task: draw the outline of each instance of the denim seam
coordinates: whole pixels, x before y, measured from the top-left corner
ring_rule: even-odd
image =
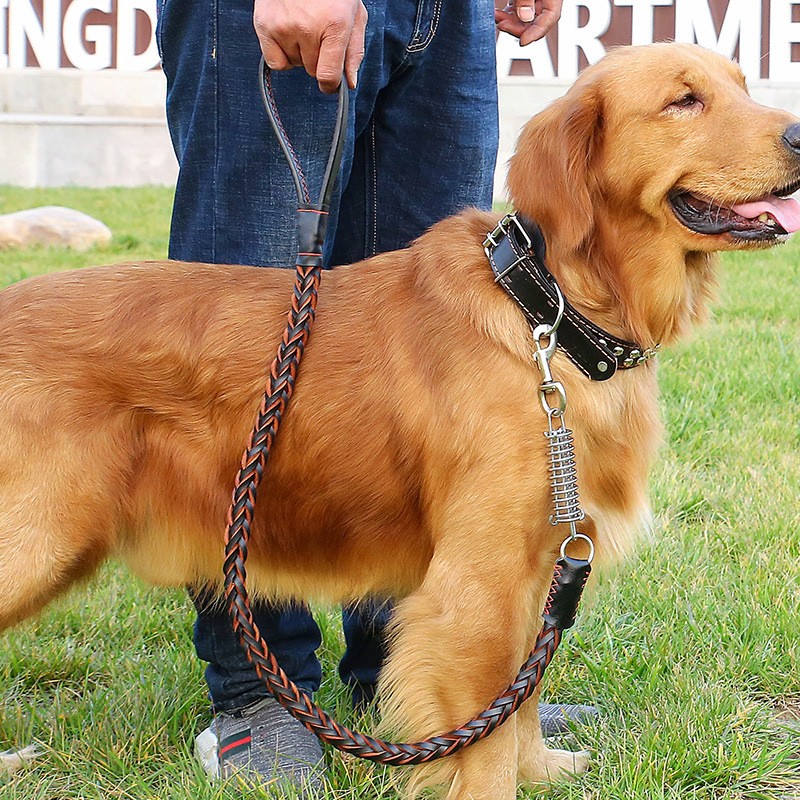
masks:
[[[213,74],[214,110],[214,165],[211,191],[212,195],[213,220],[211,234],[211,249],[212,261],[216,261],[217,255],[216,247],[217,243],[218,195],[217,191],[219,170],[219,118],[220,114],[219,103],[218,29],[219,23],[219,0],[214,0],[213,5],[212,28],[212,49],[211,54]]]
[[[405,71],[411,68],[413,64],[409,62],[412,54],[408,51],[406,51],[402,59],[391,71],[386,85],[390,84]]]
[[[374,116],[370,123],[370,140],[368,146],[370,150],[370,159],[372,206],[372,228],[371,237],[367,234],[367,244],[365,257],[376,255],[377,251],[378,225],[378,190],[376,134],[376,125]]]
[[[160,59],[163,61],[163,26],[162,22],[166,5],[166,0],[158,0],[157,5],[156,26],[154,34]]]
[[[415,43],[413,39],[406,49],[408,53],[416,53],[426,49],[433,39],[436,33],[440,19],[443,0],[435,0],[434,9],[429,30],[427,35],[424,40]],[[417,31],[414,32],[416,37]]]
[[[411,37],[409,41],[409,45],[420,36],[420,33],[423,21],[423,13],[425,4],[425,0],[418,0],[413,29]]]

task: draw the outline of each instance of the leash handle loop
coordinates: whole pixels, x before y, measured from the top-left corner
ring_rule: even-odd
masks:
[[[308,183],[299,158],[287,134],[279,114],[274,94],[271,70],[262,57],[259,64],[259,86],[263,102],[269,121],[288,164],[295,189],[298,205],[297,229],[299,248],[297,267],[321,268],[323,248],[331,199],[335,182],[339,172],[346,134],[349,109],[349,95],[346,82],[343,77],[339,88],[337,112],[332,141],[317,203],[312,202]]]
[[[349,110],[349,95],[346,82],[343,78],[339,88],[337,114],[332,141],[320,192],[316,204],[312,204],[309,187],[298,156],[291,143],[279,115],[272,80],[272,71],[262,57],[259,66],[259,84],[263,103],[271,125],[289,166],[296,192],[299,207],[310,206],[322,211],[328,211],[335,181],[339,171],[347,129],[347,121]]]

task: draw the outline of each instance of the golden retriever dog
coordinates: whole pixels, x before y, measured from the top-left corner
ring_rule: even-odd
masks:
[[[382,679],[383,709],[395,730],[410,740],[449,730],[483,709],[514,677],[540,627],[538,618],[565,531],[550,525],[551,499],[546,466],[546,418],[536,395],[542,377],[533,361],[532,330],[515,303],[493,279],[482,244],[498,217],[469,209],[440,223],[408,247],[324,274],[316,323],[261,492],[249,550],[250,590],[262,597],[320,597],[335,603],[373,595],[398,597],[395,637]],[[110,556],[123,559],[138,576],[165,587],[221,582],[223,533],[233,480],[260,402],[269,364],[284,326],[294,276],[289,270],[182,263],[138,263],[51,274],[17,283],[0,294],[0,586],[0,630],[30,616]],[[704,318],[714,283],[714,252],[769,247],[800,227],[800,206],[781,197],[800,186],[800,120],[752,101],[736,64],[696,46],[671,44],[619,49],[584,72],[567,94],[529,122],[511,161],[508,182],[515,208],[540,224],[546,240],[549,266],[572,305],[611,334],[649,346],[671,344]],[[649,518],[646,477],[660,438],[655,360],[594,383],[558,351],[551,365],[568,396],[586,524],[605,561],[625,552]],[[586,757],[544,747],[534,698],[492,736],[452,757],[413,771],[410,791],[435,784],[451,800],[513,800],[519,783],[546,781],[586,767]]]

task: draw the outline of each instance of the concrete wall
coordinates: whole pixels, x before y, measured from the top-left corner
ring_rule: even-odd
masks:
[[[67,69],[49,72],[36,69],[0,71],[0,182],[21,186],[133,186],[147,184],[173,185],[177,174],[177,167],[164,117],[165,87],[164,76],[160,71],[129,73],[115,71],[87,72]]]

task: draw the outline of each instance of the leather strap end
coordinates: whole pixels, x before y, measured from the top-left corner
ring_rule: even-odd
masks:
[[[584,560],[563,556],[556,563],[553,579],[542,616],[545,621],[560,630],[568,629],[574,625],[577,609],[582,593],[591,571],[591,563]]]
[[[298,208],[298,220],[297,224],[299,259],[298,263],[305,264],[304,259],[316,257],[321,257],[328,219],[328,210],[316,205],[303,205]],[[308,265],[315,266],[316,262]]]

